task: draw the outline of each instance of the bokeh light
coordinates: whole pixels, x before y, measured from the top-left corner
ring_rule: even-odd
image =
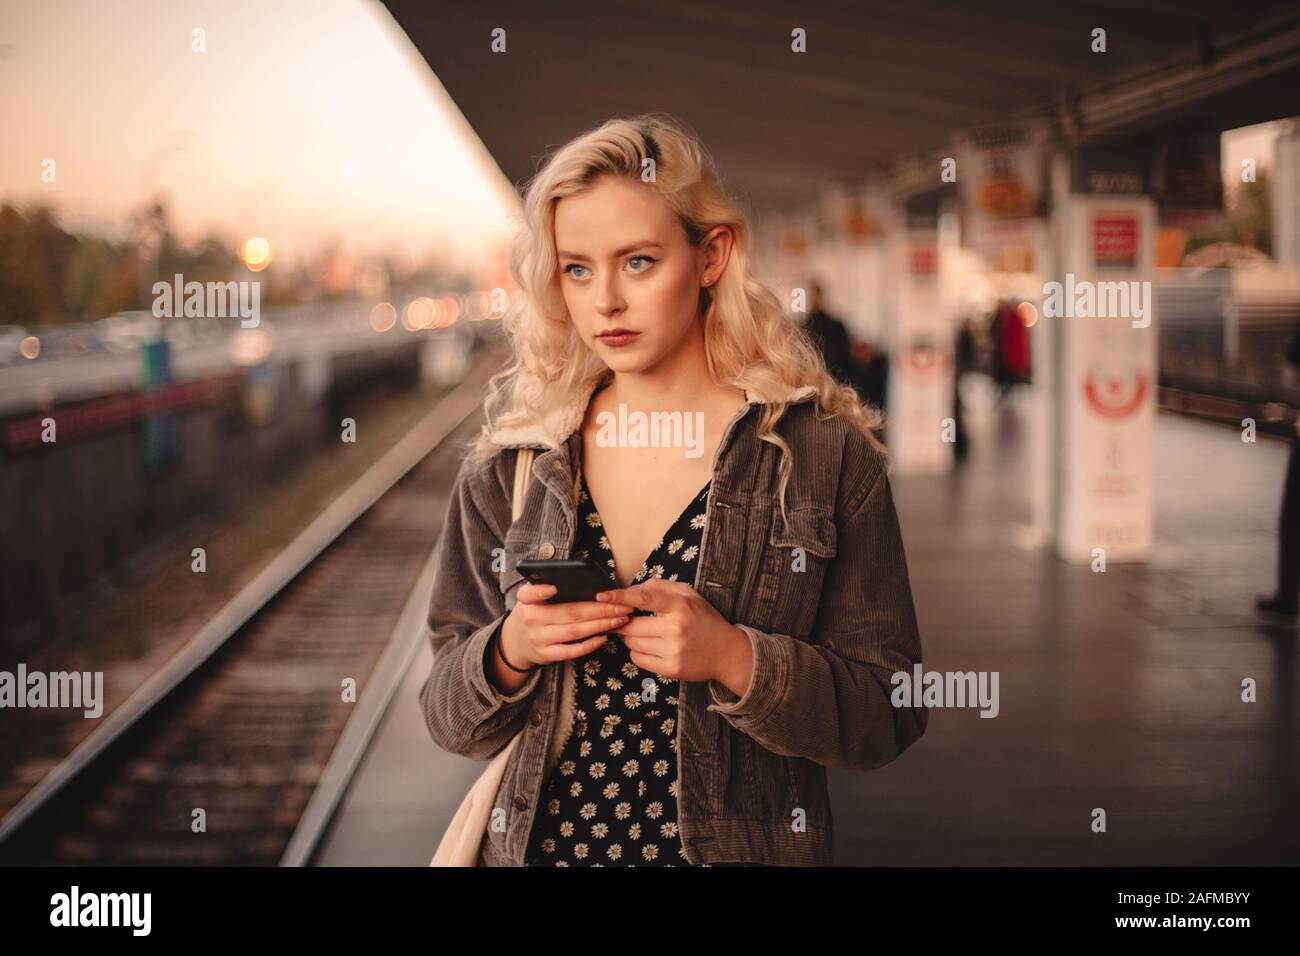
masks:
[[[396,324],[397,316],[395,307],[390,302],[380,302],[371,309],[369,320],[371,329],[376,332],[381,333],[389,331]]]
[[[255,236],[247,239],[242,245],[240,251],[240,258],[251,272],[260,272],[269,265],[271,255],[269,243],[265,238]]]

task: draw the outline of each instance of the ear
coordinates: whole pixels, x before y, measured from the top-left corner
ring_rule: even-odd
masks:
[[[719,225],[712,228],[701,243],[701,285],[715,286],[728,265],[735,234],[728,225]]]

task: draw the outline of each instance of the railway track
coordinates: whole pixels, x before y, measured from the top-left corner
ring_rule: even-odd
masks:
[[[0,865],[270,865],[306,862],[394,685],[395,661],[409,657],[399,642],[413,648],[432,554],[460,457],[459,443],[476,429],[483,384],[497,364],[491,352],[460,386],[287,550],[280,568],[270,568],[231,602],[217,633],[196,635],[197,649],[151,687],[141,688],[142,700],[123,703],[114,726],[103,726],[0,824]]]
[[[1161,386],[1158,393],[1158,406],[1162,410],[1212,421],[1240,429],[1245,418],[1255,420],[1257,431],[1289,438],[1295,434],[1295,418],[1291,410],[1282,404],[1221,395],[1214,395],[1192,390]]]

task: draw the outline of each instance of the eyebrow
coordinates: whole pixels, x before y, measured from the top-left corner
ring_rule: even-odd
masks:
[[[657,248],[662,248],[662,243],[655,241],[645,240],[626,245],[613,252],[613,257],[618,258],[639,249],[652,247]],[[580,254],[557,250],[557,255],[561,258],[580,260],[590,262],[590,258]]]

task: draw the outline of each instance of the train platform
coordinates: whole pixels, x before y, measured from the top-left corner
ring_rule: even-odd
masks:
[[[1236,430],[1170,415],[1158,417],[1155,458],[1157,547],[1149,564],[1111,564],[1103,574],[1068,564],[1029,542],[1028,395],[999,408],[988,390],[971,402],[971,456],[949,475],[892,478],[921,629],[925,670],[999,672],[1000,702],[996,719],[981,718],[978,709],[932,709],[927,733],[896,762],[871,773],[830,770],[836,865],[1230,865],[1294,863],[1300,856],[1300,686],[1295,628],[1264,623],[1253,612],[1254,594],[1271,589],[1287,445],[1274,438],[1244,444]],[[311,861],[319,865],[426,865],[452,813],[484,764],[443,752],[431,741],[417,699],[432,662],[429,647],[420,643]],[[1257,702],[1242,702],[1242,683],[1249,677],[1257,685]],[[1105,832],[1094,830],[1097,809],[1105,810]]]

